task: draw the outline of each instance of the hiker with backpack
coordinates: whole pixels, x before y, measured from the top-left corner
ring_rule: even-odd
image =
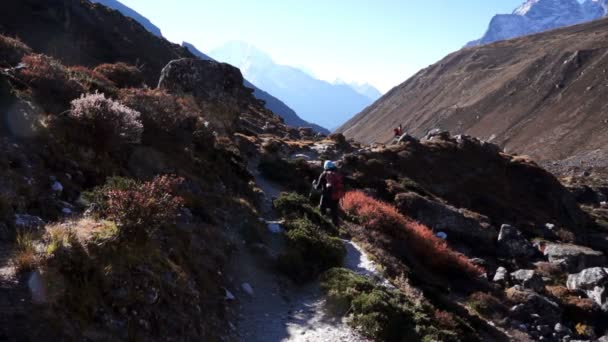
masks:
[[[402,124],[399,124],[399,126],[395,128],[394,129],[394,136],[393,143],[396,143],[400,138],[403,134],[403,129]]]
[[[325,161],[324,166],[324,170],[317,182],[314,183],[315,189],[322,191],[320,206],[321,212],[325,215],[329,209],[331,213],[331,218],[334,225],[338,225],[339,207],[339,202],[344,194],[344,187],[343,176],[337,170],[335,164],[331,161]]]

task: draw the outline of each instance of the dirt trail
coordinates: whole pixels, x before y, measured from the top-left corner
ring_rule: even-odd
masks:
[[[340,341],[349,342],[368,341],[347,326],[343,319],[329,316],[325,311],[325,301],[317,282],[298,286],[276,272],[272,266],[271,258],[252,251],[243,241],[238,246],[229,268],[232,279],[232,286],[228,290],[235,296],[239,315],[236,324],[236,329],[239,341]],[[344,241],[348,252],[344,266],[364,275],[374,275],[375,270],[372,264],[357,246],[348,241]],[[272,199],[280,194],[281,188],[265,179],[251,168],[258,185],[265,193],[265,199],[263,205],[263,217],[269,223],[277,219],[272,209]],[[268,229],[268,255],[278,255],[284,247],[284,236],[280,233],[274,233]],[[242,287],[244,283],[251,286],[252,294]]]
[[[13,251],[12,243],[2,242],[0,244],[0,341],[25,341],[32,340],[33,328],[29,323],[31,317],[30,313],[32,309],[31,296],[26,282],[19,279],[12,261]]]

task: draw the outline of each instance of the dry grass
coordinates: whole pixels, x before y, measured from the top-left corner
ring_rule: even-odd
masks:
[[[356,218],[368,229],[379,231],[403,242],[420,263],[441,273],[456,274],[463,273],[471,277],[477,277],[485,271],[474,264],[465,256],[450,249],[445,241],[436,237],[429,228],[399,213],[396,208],[388,204],[374,199],[361,192],[356,191],[347,193],[344,197],[341,204],[345,212]]]
[[[17,272],[25,272],[33,270],[37,267],[39,263],[39,258],[35,246],[35,238],[33,234],[29,233],[24,233],[22,232],[17,234],[16,245],[17,243],[17,251],[14,257],[14,262]]]

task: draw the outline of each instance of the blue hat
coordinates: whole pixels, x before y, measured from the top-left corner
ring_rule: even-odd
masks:
[[[337,168],[336,167],[335,164],[331,161],[327,160],[329,161],[325,161],[324,166],[324,170],[328,170]]]

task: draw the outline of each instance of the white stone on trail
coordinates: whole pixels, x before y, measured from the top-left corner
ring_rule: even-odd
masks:
[[[237,298],[227,289],[225,289],[225,299],[231,301],[231,300],[235,300]]]
[[[252,287],[249,283],[243,283],[241,286],[242,290],[249,295],[253,297],[255,293]]]
[[[64,188],[63,189],[63,185],[60,182],[56,181],[52,184],[52,190],[56,192],[62,192]]]

